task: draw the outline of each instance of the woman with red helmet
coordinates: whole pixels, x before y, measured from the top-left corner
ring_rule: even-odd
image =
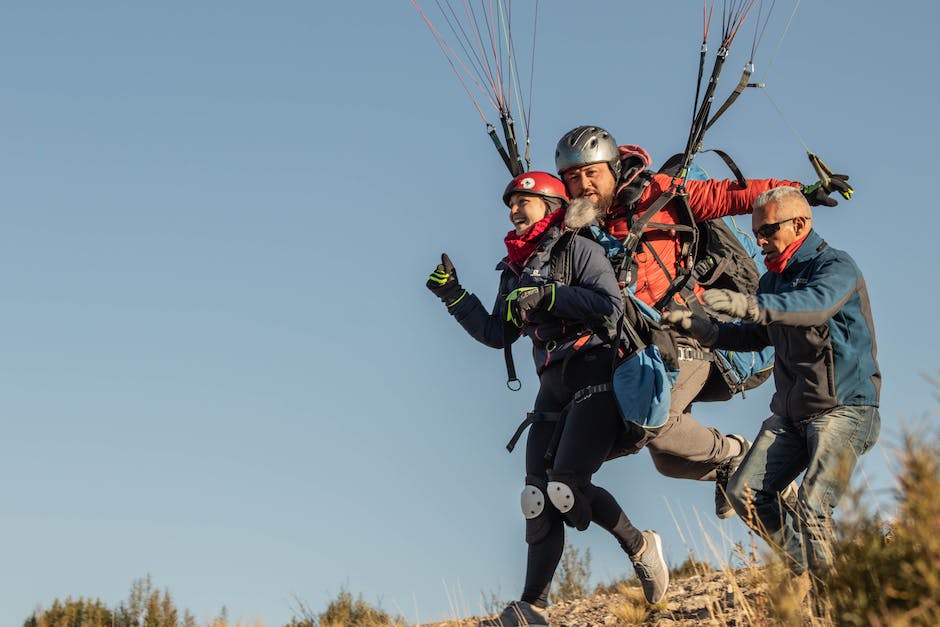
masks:
[[[508,255],[501,261],[499,291],[494,307],[488,311],[477,297],[461,287],[451,260],[445,253],[426,286],[443,301],[449,312],[473,338],[492,348],[504,348],[523,335],[530,337],[540,385],[534,408],[520,428],[530,426],[526,444],[526,477],[521,499],[528,547],[526,575],[520,601],[514,601],[496,618],[484,621],[480,625],[547,625],[545,610],[550,584],[563,552],[565,524],[584,531],[592,521],[608,530],[630,557],[648,600],[654,604],[664,597],[669,578],[658,533],[636,529],[611,494],[590,480],[627,434],[612,393],[602,386],[610,383],[623,304],[619,285],[603,248],[589,238],[565,234],[564,221],[568,199],[563,181],[548,173],[535,171],[521,174],[510,181],[503,194],[513,228],[504,238]],[[570,246],[571,279],[567,285],[552,276],[552,250],[557,246]]]

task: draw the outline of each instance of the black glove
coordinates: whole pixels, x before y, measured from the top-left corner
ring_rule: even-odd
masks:
[[[725,289],[709,289],[702,293],[702,302],[716,312],[726,314],[734,318],[748,322],[757,321],[759,314],[759,307],[753,295],[748,295]]]
[[[446,253],[442,253],[441,258],[441,262],[430,275],[426,284],[427,288],[442,300],[447,307],[450,307],[457,303],[464,295],[465,291],[459,283],[455,269],[451,261]]]
[[[821,205],[831,207],[836,206],[839,202],[834,198],[830,198],[829,193],[838,192],[846,199],[850,198],[854,190],[847,182],[850,176],[842,174],[833,174],[825,182],[820,180],[813,184],[808,186],[803,186],[801,191],[811,206],[819,206]]]
[[[698,340],[704,346],[711,346],[717,338],[717,325],[708,319],[697,316],[688,310],[673,310],[663,313],[660,321],[663,325],[680,333]]]
[[[507,320],[521,328],[527,320],[530,312],[541,309],[551,311],[555,301],[555,284],[551,283],[542,286],[517,288],[507,296]]]

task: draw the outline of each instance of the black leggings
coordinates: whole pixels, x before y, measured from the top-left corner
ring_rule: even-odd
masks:
[[[546,453],[552,441],[558,422],[538,422],[531,425],[526,444],[526,474],[548,480],[547,470],[571,474],[581,478],[580,492],[590,503],[591,521],[610,531],[629,555],[634,555],[642,549],[643,536],[632,524],[612,495],[604,489],[591,483],[590,479],[609,455],[624,426],[611,392],[596,393],[578,403],[570,402],[575,392],[588,386],[611,382],[612,354],[608,349],[594,349],[582,355],[576,355],[563,364],[551,365],[540,374],[540,387],[534,407],[536,412],[559,412],[568,405],[568,410],[552,460],[546,460]],[[564,549],[564,521],[560,512],[548,503],[544,514],[550,516],[551,525],[548,534],[539,542],[529,545],[525,583],[521,600],[543,607],[547,604],[548,589]]]

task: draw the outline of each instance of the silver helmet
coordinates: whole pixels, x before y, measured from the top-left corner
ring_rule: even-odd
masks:
[[[621,168],[620,157],[617,144],[613,137],[605,129],[595,126],[580,126],[565,134],[559,141],[556,147],[555,158],[556,169],[561,175],[565,170],[595,163],[607,163],[610,167],[615,179],[619,179]]]

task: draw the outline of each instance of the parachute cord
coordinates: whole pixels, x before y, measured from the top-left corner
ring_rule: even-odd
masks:
[[[493,61],[493,76],[495,83],[495,89],[500,106],[502,110],[509,111],[510,105],[507,94],[508,93],[504,86],[503,75],[503,63],[502,40],[496,33],[498,26],[493,14],[493,0],[489,0],[488,7],[481,7],[487,34],[489,39],[489,45]],[[500,0],[496,0],[497,4],[500,4]]]
[[[535,5],[533,27],[533,33],[532,48],[530,68],[530,76],[528,96],[528,104],[523,119],[525,127],[526,139],[526,157],[527,170],[531,169],[531,163],[529,149],[529,140],[531,136],[530,126],[531,116],[531,110],[533,98],[534,70],[536,55],[537,28],[538,18],[539,0],[535,0]]]
[[[454,57],[463,66],[465,71],[468,71],[456,55],[452,56],[453,52],[443,39],[440,34],[427,17],[416,0],[411,1],[419,13],[432,33],[442,52],[458,79],[484,123],[491,126],[478,103],[461,75],[454,62]],[[482,91],[482,87],[477,83],[477,85]],[[490,98],[491,104],[495,105]]]
[[[464,0],[464,7],[469,23],[473,26],[472,31],[476,44],[478,53],[482,61],[485,71],[486,77],[496,101],[496,108],[501,111],[503,108],[503,103],[501,97],[501,92],[497,87],[492,66],[488,55],[486,51],[480,35],[479,23],[472,7],[468,0]]]
[[[684,154],[688,153],[689,149],[692,144],[695,131],[695,121],[699,107],[699,98],[701,94],[702,81],[704,74],[705,61],[708,49],[707,43],[709,28],[715,0],[712,0],[711,7],[708,6],[707,0],[703,0],[703,37],[701,42],[697,77],[695,94],[693,102],[692,117],[692,123],[687,140],[686,150]]]
[[[683,154],[683,163],[678,175],[684,176],[695,154],[700,151],[705,132],[709,127],[709,115],[714,99],[714,95],[723,65],[727,57],[731,45],[740,27],[755,4],[756,0],[741,0],[741,2],[724,2],[722,8],[722,42],[717,53],[711,75],[700,105],[694,113],[686,148]],[[743,81],[742,91],[747,84],[750,74]],[[701,79],[696,92],[696,103],[698,103],[698,95]],[[724,110],[722,108],[712,121]],[[749,71],[746,65],[745,72]]]
[[[445,0],[447,7],[450,11],[450,17],[441,5],[441,0],[435,0],[442,15],[459,43],[460,47],[470,64],[470,69],[464,61],[444,40],[442,36],[438,35],[440,39],[449,50],[451,55],[463,69],[466,75],[486,98],[493,108],[498,110],[499,106],[496,100],[496,94],[486,70],[483,66],[483,62],[473,48],[471,37],[467,33],[449,1]],[[458,27],[454,26],[455,22]],[[485,84],[489,84],[488,88]]]
[[[702,44],[705,45],[706,43],[714,8],[714,4],[715,0],[712,0],[711,7],[707,7],[707,0],[703,0],[703,18],[704,28]]]
[[[773,0],[762,25],[761,22],[761,16],[763,12],[763,3],[759,1],[759,6],[755,29],[754,37],[752,43],[750,57],[743,70],[738,84],[722,105],[711,118],[707,123],[704,130],[708,130],[717,120],[737,99],[746,87],[762,87],[764,83],[750,83],[749,81],[754,69],[753,59],[761,41],[774,8],[775,0]]]
[[[778,53],[782,45],[783,41],[789,30],[796,13],[802,0],[796,0],[794,7],[788,19],[783,32],[780,37],[763,74],[760,80],[761,83],[765,82],[766,77],[769,72]]]
[[[772,105],[788,128],[794,135],[808,154],[812,154],[812,152],[807,144],[795,128],[789,121],[771,97],[765,86],[763,91]]]
[[[511,16],[505,8],[503,0],[499,0],[498,4],[502,27],[502,31],[506,46],[509,83],[509,95],[515,94],[516,100],[520,111],[524,111],[524,101],[520,90],[518,70],[514,43],[511,33]],[[527,135],[527,128],[523,117],[523,132]],[[516,156],[518,159],[518,146],[516,146]],[[515,142],[515,134],[513,129],[513,139]],[[511,113],[507,106],[507,114]]]
[[[763,7],[763,3],[761,1],[759,8],[757,19],[757,24],[755,27],[755,32],[751,50],[750,60],[752,63],[758,47],[759,47],[764,35],[771,16],[775,8],[776,0],[772,0],[770,7],[765,18],[762,27],[760,24]]]
[[[527,102],[522,92],[515,44],[512,36],[511,19],[511,3],[507,2],[509,9],[504,14],[501,9],[501,15],[505,15],[503,22],[503,31],[509,53],[510,75],[510,83],[514,90],[519,111],[523,112],[522,121],[523,132],[527,143],[530,136],[530,129],[529,125],[531,117],[532,91],[534,72],[535,48],[535,33],[533,37],[532,62],[530,69],[530,77]],[[538,3],[536,0],[535,7],[537,26],[537,17]],[[501,0],[500,4],[501,8],[503,4]]]
[[[493,107],[497,107],[493,98],[483,84],[488,82],[486,71],[479,56],[473,48],[472,39],[467,33],[449,1],[445,1],[450,17],[441,4],[441,0],[435,0],[439,10],[456,38],[464,55],[469,60],[474,72],[469,71],[458,55],[454,55],[482,93],[486,94]]]

